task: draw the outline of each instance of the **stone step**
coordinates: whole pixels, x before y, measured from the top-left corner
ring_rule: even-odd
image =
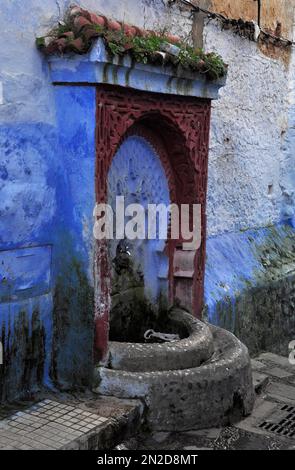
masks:
[[[254,370],[252,374],[253,378],[253,385],[256,393],[259,394],[263,391],[264,391],[268,384],[270,380],[268,376],[265,374],[260,373],[255,371]]]

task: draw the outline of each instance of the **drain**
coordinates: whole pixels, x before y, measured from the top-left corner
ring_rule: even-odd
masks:
[[[276,413],[276,419],[263,421],[258,427],[265,430],[276,434],[282,436],[291,438],[295,436],[295,407],[284,404],[279,410],[279,413]]]

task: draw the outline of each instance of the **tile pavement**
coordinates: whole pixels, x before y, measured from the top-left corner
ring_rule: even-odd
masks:
[[[78,442],[81,437],[98,431],[110,421],[110,419],[87,411],[81,408],[61,402],[45,399],[23,411],[19,411],[6,418],[0,420],[0,450],[16,449],[21,450],[54,450],[75,447],[73,444]]]

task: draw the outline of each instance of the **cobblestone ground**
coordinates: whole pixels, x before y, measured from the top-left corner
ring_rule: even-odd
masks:
[[[237,424],[221,429],[214,429],[176,433],[159,432],[151,434],[142,434],[137,437],[126,442],[120,448],[147,450],[199,450],[203,449],[216,450],[295,450],[295,366],[291,365],[287,358],[269,353],[263,353],[252,362],[254,384],[257,396],[254,411],[251,416]]]

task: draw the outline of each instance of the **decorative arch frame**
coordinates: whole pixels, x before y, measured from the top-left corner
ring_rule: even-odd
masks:
[[[106,85],[99,85],[96,92],[96,162],[95,181],[96,203],[107,203],[107,178],[112,159],[125,138],[134,134],[139,135],[148,140],[155,149],[161,160],[168,182],[172,202],[178,204],[201,204],[202,236],[201,246],[196,252],[182,251],[180,242],[169,243],[169,284],[170,302],[180,301],[192,314],[200,318],[202,313],[203,301],[206,243],[206,206],[211,100],[130,90],[126,88]],[[106,241],[96,241],[94,268],[95,294],[95,337],[94,352],[95,360],[103,360],[107,354],[110,304],[110,266]]]

